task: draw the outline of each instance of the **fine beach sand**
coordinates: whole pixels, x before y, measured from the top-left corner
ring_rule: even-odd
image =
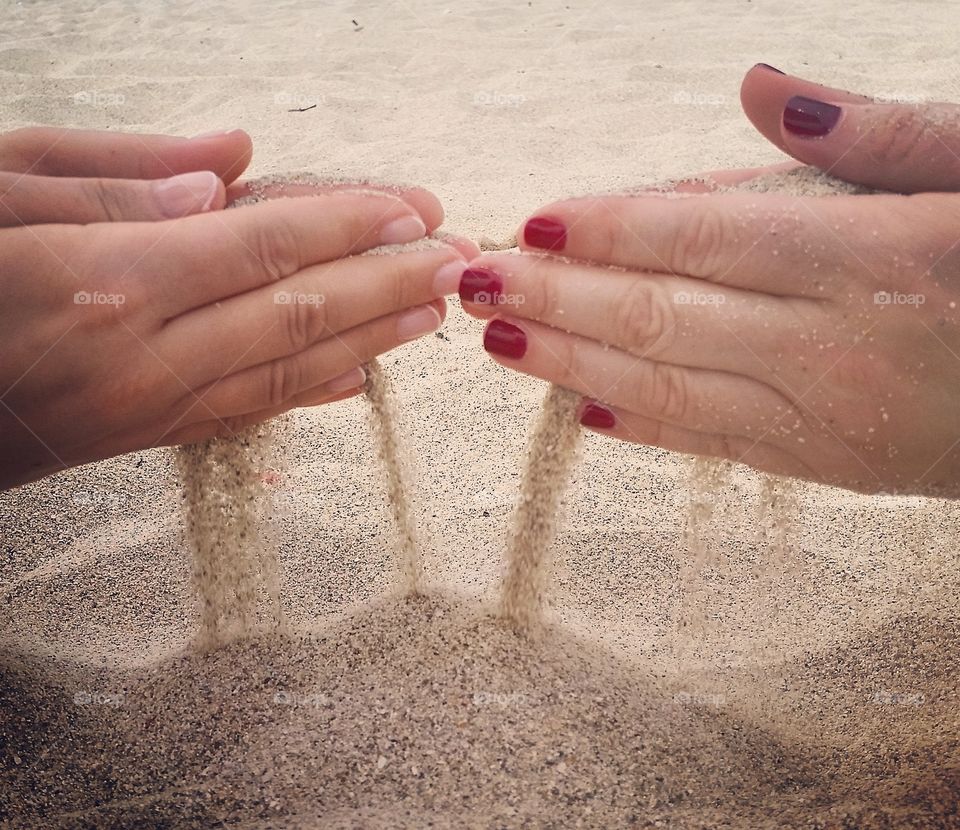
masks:
[[[399,425],[416,467],[412,506],[425,547],[422,598],[402,598],[391,558],[391,522],[363,398],[296,414],[284,428],[279,475],[269,478],[265,543],[278,545],[283,627],[203,655],[194,648],[199,619],[172,452],[150,450],[54,477],[0,496],[0,827],[356,828],[360,827],[960,828],[960,555],[960,507],[940,500],[860,496],[809,484],[796,487],[796,510],[763,515],[772,491],[788,506],[791,493],[742,468],[697,464],[694,489],[687,458],[586,435],[562,514],[547,629],[530,641],[494,621],[502,557],[528,435],[546,386],[500,369],[482,354],[479,325],[454,303],[441,333],[382,358],[401,405]],[[446,230],[502,243],[536,205],[574,192],[617,190],[717,167],[750,166],[781,160],[738,113],[737,90],[742,72],[756,60],[886,97],[960,100],[954,43],[960,12],[949,4],[732,2],[624,3],[274,3],[64,3],[6,9],[0,44],[0,128],[39,123],[185,134],[242,125],[256,142],[252,176],[292,170],[420,183],[437,193],[447,208]],[[696,538],[684,531],[692,492],[700,521]]]

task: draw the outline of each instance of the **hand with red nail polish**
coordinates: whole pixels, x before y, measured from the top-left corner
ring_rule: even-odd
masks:
[[[438,248],[364,257],[371,248],[420,240],[439,225],[444,214],[435,196],[421,189],[319,183],[266,189],[266,198],[287,197],[223,212],[226,201],[251,194],[250,185],[234,181],[251,159],[250,137],[238,130],[187,139],[41,128],[0,135],[0,270],[5,280],[0,311],[0,488],[10,487],[68,467],[151,446],[190,442],[231,433],[297,406],[311,406],[357,394],[364,383],[363,364],[380,354],[438,329],[445,313],[444,295],[455,292],[467,258],[479,253],[473,243],[453,238]]]
[[[870,188],[901,193],[916,193],[938,191],[960,191],[960,106],[950,103],[900,103],[874,100],[870,97],[817,84],[759,64],[747,73],[741,87],[741,102],[747,116],[764,136],[798,161],[821,169],[840,179]]]
[[[652,190],[642,195],[574,198],[542,207],[519,230],[521,254],[488,253],[470,262],[459,290],[467,313],[489,320],[483,347],[496,362],[583,394],[581,424],[610,436],[694,454],[728,458],[771,473],[795,476],[866,492],[882,491],[960,497],[960,411],[955,405],[960,371],[960,194],[794,196],[773,192],[717,192],[762,175],[797,168],[791,163],[773,168],[716,172],[676,186],[692,197],[679,199]],[[894,138],[879,129],[885,117],[916,127],[919,116],[814,86],[760,65],[745,81],[745,107],[799,159],[830,158],[863,185],[894,184],[907,191],[927,189],[936,179],[942,191],[960,184],[960,125],[947,109],[927,110],[943,120],[936,138],[948,149],[933,150],[928,138],[933,122]],[[871,153],[887,159],[883,166],[867,167]],[[917,154],[901,151],[915,138]]]

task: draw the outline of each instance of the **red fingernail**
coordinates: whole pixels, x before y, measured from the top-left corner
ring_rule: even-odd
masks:
[[[547,250],[558,251],[563,250],[566,244],[567,232],[563,223],[548,217],[534,217],[527,221],[524,230],[524,241],[530,246]]]
[[[826,136],[836,125],[842,113],[842,109],[831,104],[802,96],[794,96],[787,102],[783,114],[783,126],[790,132],[798,136],[819,138]]]
[[[600,405],[593,403],[589,403],[585,408],[579,422],[584,426],[603,429],[612,429],[616,424],[616,419],[613,413],[608,409]]]
[[[525,333],[518,327],[502,320],[494,320],[488,326],[484,335],[484,348],[489,352],[497,355],[514,359],[522,358],[526,352],[527,342]]]
[[[785,73],[775,67],[765,63],[761,62],[756,64],[754,68],[763,68],[765,69],[781,75],[785,75]]]
[[[495,305],[502,292],[503,287],[502,280],[499,275],[490,270],[482,268],[468,268],[462,274],[459,286],[459,294],[462,301],[480,304]]]

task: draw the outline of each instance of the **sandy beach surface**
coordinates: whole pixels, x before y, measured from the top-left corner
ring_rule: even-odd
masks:
[[[362,398],[296,414],[286,432],[267,537],[279,550],[285,631],[265,633],[205,655],[192,648],[198,620],[175,467],[169,449],[146,451],[62,474],[0,496],[0,827],[358,828],[363,827],[960,828],[960,555],[960,508],[942,500],[860,496],[811,484],[784,489],[743,468],[693,467],[685,457],[588,435],[564,504],[548,629],[530,642],[505,629],[491,616],[526,439],[546,387],[492,364],[480,347],[481,326],[453,303],[442,332],[382,358],[402,406],[400,423],[418,474],[411,498],[426,547],[424,598],[402,598],[391,561],[391,528]],[[241,126],[254,138],[253,176],[294,170],[422,184],[443,199],[449,231],[503,243],[538,204],[573,193],[618,189],[715,168],[781,161],[741,115],[736,92],[743,72],[758,60],[845,88],[908,100],[960,100],[956,53],[960,5],[943,2],[528,2],[100,2],[4,3],[0,39],[0,129],[40,123],[186,135]],[[702,517],[698,545],[683,537],[692,492]]]

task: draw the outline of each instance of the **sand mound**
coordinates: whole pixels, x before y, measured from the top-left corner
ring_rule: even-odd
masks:
[[[960,770],[933,761],[956,756],[957,740],[930,731],[934,721],[945,714],[955,727],[957,648],[949,633],[919,621],[873,634],[819,673],[800,661],[792,666],[788,697],[803,687],[792,708],[809,721],[820,684],[848,684],[896,681],[878,655],[875,678],[864,673],[863,650],[915,649],[927,699],[924,707],[891,701],[874,707],[874,723],[845,723],[850,736],[861,734],[859,745],[842,749],[812,735],[779,734],[755,721],[742,676],[730,675],[734,698],[677,688],[659,678],[654,666],[632,665],[561,628],[545,629],[536,641],[517,635],[486,608],[443,595],[377,600],[332,625],[234,643],[204,657],[187,651],[168,655],[146,668],[121,672],[9,653],[3,655],[3,705],[15,718],[6,726],[4,808],[34,815],[38,826],[228,826],[265,827],[680,826],[684,827],[883,826],[912,827],[951,826],[950,788],[960,784]],[[32,747],[55,733],[57,750],[29,764]],[[821,730],[842,738],[843,717],[829,724],[816,714]]]

